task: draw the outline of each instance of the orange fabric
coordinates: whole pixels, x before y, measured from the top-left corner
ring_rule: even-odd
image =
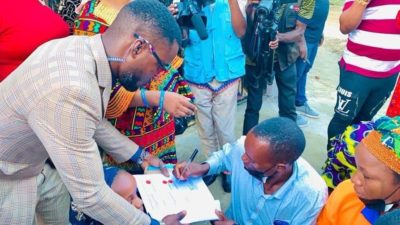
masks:
[[[131,92],[131,91],[126,90],[122,85],[111,99],[110,97],[110,99],[107,108],[105,117],[108,119],[116,118],[121,116],[129,107],[134,97],[138,91]],[[114,92],[114,87],[113,90]]]
[[[370,224],[361,213],[365,206],[363,202],[359,199],[355,191],[354,192],[353,184],[350,180],[346,180],[339,184],[329,197],[317,221],[317,225],[370,225]]]

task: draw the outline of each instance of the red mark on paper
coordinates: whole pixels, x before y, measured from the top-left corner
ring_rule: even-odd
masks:
[[[173,179],[172,181],[171,179],[167,182],[172,183],[173,183]]]
[[[146,184],[151,184],[151,181],[150,180],[146,180]]]
[[[163,184],[167,184],[168,182],[165,180],[163,180]]]

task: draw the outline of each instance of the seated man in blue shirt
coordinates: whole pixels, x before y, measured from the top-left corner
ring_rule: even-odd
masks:
[[[244,224],[265,225],[305,225],[314,224],[318,215],[324,204],[327,197],[327,188],[325,183],[317,172],[300,156],[303,152],[305,147],[305,136],[294,120],[282,117],[278,117],[263,121],[249,132],[247,136],[241,138],[232,144],[225,144],[222,151],[217,151],[203,163],[191,163],[187,169],[182,174],[185,163],[178,163],[174,170],[174,175],[183,180],[191,176],[201,176],[220,173],[221,171],[228,170],[232,171],[232,197],[230,206],[226,213],[226,217],[218,213],[221,220],[214,223],[220,225]]]

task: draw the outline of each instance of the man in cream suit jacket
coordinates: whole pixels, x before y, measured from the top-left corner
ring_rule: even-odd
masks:
[[[91,37],[83,37],[73,36],[48,42],[40,47],[0,85],[0,224],[33,224],[35,219],[40,219],[47,224],[67,224],[68,211],[62,211],[64,205],[68,205],[66,187],[76,204],[84,213],[105,224],[160,224],[147,215],[139,211],[109,188],[104,181],[98,144],[116,160],[122,162],[129,159],[138,160],[144,158],[144,154],[138,146],[122,135],[104,119],[106,108],[110,97],[112,82],[118,81],[128,89],[133,90],[149,81],[158,70],[172,60],[177,53],[181,40],[180,30],[174,19],[163,5],[154,0],[137,0],[130,3],[121,10],[115,21],[104,34]],[[163,218],[164,224],[179,224],[184,212]],[[56,167],[58,174],[54,173],[44,162],[50,157]],[[149,163],[157,166],[162,161],[152,158]]]

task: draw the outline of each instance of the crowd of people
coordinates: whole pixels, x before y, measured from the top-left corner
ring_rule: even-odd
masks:
[[[0,224],[156,224],[178,225],[187,212],[183,211],[168,215],[159,222],[147,214],[132,174],[142,174],[147,166],[156,166],[167,177],[166,164],[174,164],[173,175],[183,180],[200,176],[209,186],[219,174],[223,175],[222,189],[232,194],[227,212],[215,211],[219,219],[211,223],[218,225],[252,224],[261,225],[329,225],[400,224],[400,85],[396,84],[400,67],[400,0],[345,0],[340,19],[340,31],[349,36],[339,64],[340,74],[334,113],[327,130],[326,161],[321,175],[302,156],[307,141],[301,129],[309,123],[308,118],[319,118],[319,112],[308,104],[306,93],[307,75],[314,63],[318,49],[324,42],[323,32],[329,9],[329,0],[305,0],[270,4],[273,32],[268,42],[260,44],[268,49],[270,61],[252,57],[249,43],[264,25],[260,21],[259,0],[217,0],[200,4],[206,38],[199,27],[199,21],[192,20],[198,30],[177,21],[180,8],[176,3],[148,0],[23,0],[18,4],[3,1],[0,14]],[[178,163],[175,137],[182,132],[176,126],[194,115],[205,162]],[[273,80],[277,83],[279,116],[259,122],[264,91]],[[248,92],[242,138],[235,137],[238,91],[241,80]],[[394,91],[386,116],[373,118]]]

